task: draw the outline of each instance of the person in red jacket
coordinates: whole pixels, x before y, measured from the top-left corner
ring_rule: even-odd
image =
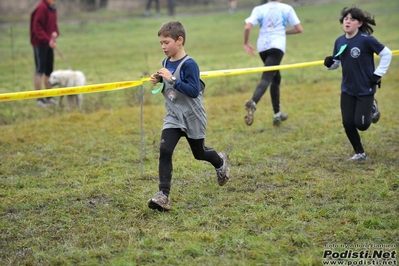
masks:
[[[59,35],[59,32],[57,22],[57,12],[55,2],[57,0],[42,0],[35,8],[31,15],[30,28],[30,40],[33,47],[35,64],[34,86],[35,90],[41,90],[43,75],[44,73],[44,84],[47,89],[51,88],[48,81],[50,75],[53,70],[54,62],[54,49],[56,46],[56,39]],[[48,103],[57,104],[57,100],[52,97],[48,97],[46,98],[37,98],[36,103],[41,106],[46,107]]]

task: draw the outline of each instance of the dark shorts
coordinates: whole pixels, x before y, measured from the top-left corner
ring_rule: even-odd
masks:
[[[54,54],[53,49],[47,46],[41,46],[37,47],[33,47],[34,51],[35,67],[35,73],[36,75],[40,75],[45,74],[46,76],[50,76],[51,72],[53,72],[54,59]]]
[[[259,54],[264,64],[264,66],[273,66],[280,65],[281,62],[284,55],[284,52],[279,49],[275,48],[272,48],[265,51],[260,52]]]

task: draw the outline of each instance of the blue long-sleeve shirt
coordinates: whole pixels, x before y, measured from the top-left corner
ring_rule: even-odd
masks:
[[[200,92],[200,73],[198,65],[191,57],[185,61],[181,67],[180,75],[180,79],[177,80],[173,88],[180,92],[189,97],[194,98],[198,97]],[[173,74],[180,63],[184,58],[172,62],[168,58],[163,61],[163,65]]]

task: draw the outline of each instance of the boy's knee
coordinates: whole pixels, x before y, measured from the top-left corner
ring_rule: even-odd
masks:
[[[366,131],[370,126],[370,124],[360,124],[362,125],[357,125],[356,128],[361,131]]]
[[[163,157],[172,156],[173,150],[166,147],[162,145],[160,147],[160,156]]]
[[[366,130],[370,127],[371,123],[371,119],[362,119],[362,120],[355,123],[356,128],[361,131],[365,131]]]

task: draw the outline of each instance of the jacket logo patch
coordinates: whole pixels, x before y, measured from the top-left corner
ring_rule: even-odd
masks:
[[[352,58],[358,58],[360,56],[361,52],[359,48],[355,47],[351,49],[350,54]]]

